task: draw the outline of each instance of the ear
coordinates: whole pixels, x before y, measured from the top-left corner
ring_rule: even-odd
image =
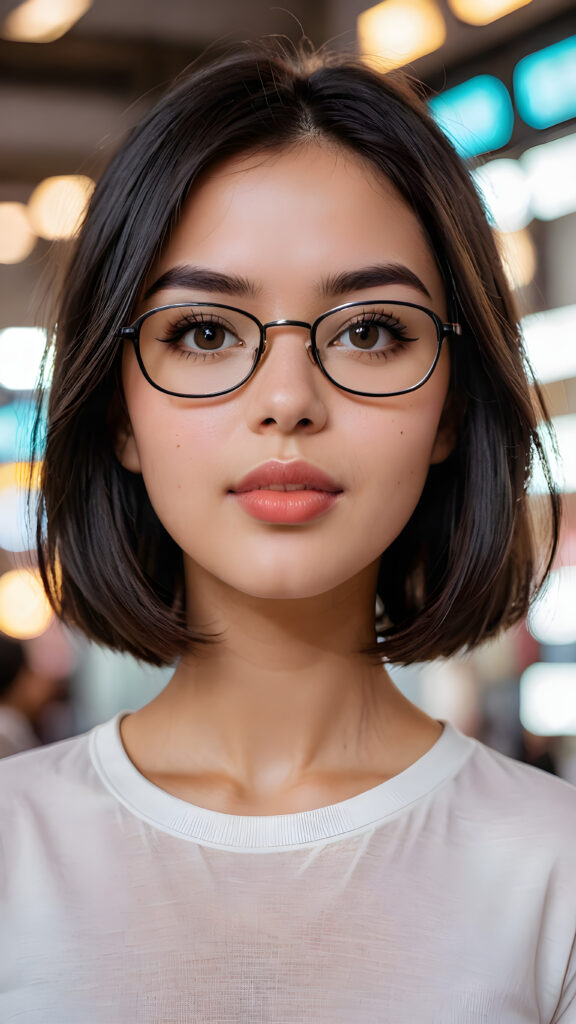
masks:
[[[120,388],[114,394],[108,410],[108,427],[116,457],[124,468],[134,473],[141,473],[141,468],[139,455],[123,394]]]
[[[455,393],[452,389],[447,396],[440,420],[429,464],[437,464],[445,461],[455,448],[459,432],[464,418],[465,406],[461,399],[456,397]]]
[[[141,468],[138,450],[130,422],[126,420],[125,424],[117,429],[114,445],[116,455],[119,461],[124,468],[134,473],[141,473]]]

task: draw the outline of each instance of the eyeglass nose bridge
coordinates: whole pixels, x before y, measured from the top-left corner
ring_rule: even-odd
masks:
[[[289,319],[279,319],[262,324],[263,336],[263,350],[262,355],[264,355],[267,349],[267,331],[269,327],[284,326],[292,326],[304,328],[311,332],[312,328],[312,324],[304,321]],[[313,364],[319,365],[314,345],[311,336],[305,346],[308,356]]]

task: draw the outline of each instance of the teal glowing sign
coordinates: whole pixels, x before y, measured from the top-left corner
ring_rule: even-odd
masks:
[[[35,417],[35,406],[33,402],[19,398],[8,404],[0,407],[0,463],[5,462],[29,460],[31,452],[33,426]],[[43,426],[40,427],[39,447],[43,449],[44,441],[44,433]]]
[[[518,112],[523,120],[532,127],[542,129],[560,123],[576,116],[576,36],[572,36],[525,57],[516,66],[513,73],[514,96]]]
[[[467,158],[486,152],[497,150],[508,143],[512,134],[514,119],[514,113],[510,96],[504,84],[496,77],[489,75],[479,75],[441,93],[429,101],[430,110],[434,118],[461,156]]]

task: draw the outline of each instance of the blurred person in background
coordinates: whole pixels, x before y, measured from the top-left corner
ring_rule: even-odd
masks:
[[[395,688],[385,665],[430,662],[476,646],[522,618],[551,563],[557,542],[558,496],[550,479],[545,536],[535,532],[528,494],[534,461],[547,462],[537,427],[546,410],[532,399],[515,309],[494,239],[468,171],[404,73],[379,74],[356,58],[283,49],[270,42],[240,49],[182,77],[130,135],[96,188],[60,294],[39,511],[41,572],[53,605],[63,620],[99,642],[152,664],[176,666],[164,691],[138,712],[123,711],[83,735],[13,757],[0,765],[0,1017],[4,1024],[117,1024],[192,1021],[196,1024],[448,1024],[567,1024],[576,1014],[576,788],[498,752],[420,710]]]
[[[56,622],[47,635],[24,641],[11,638],[0,632],[0,757],[5,757],[69,735],[73,732],[67,689],[66,677],[72,665],[69,648],[62,639],[62,629]]]
[[[558,737],[537,735],[523,727],[517,758],[521,760],[551,774],[558,775],[558,770],[555,751]]]
[[[32,727],[32,719],[42,701],[42,696],[36,686],[36,679],[27,666],[22,642],[0,633],[0,757],[5,757],[39,745],[39,740]]]

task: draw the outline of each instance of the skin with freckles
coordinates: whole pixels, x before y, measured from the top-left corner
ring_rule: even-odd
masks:
[[[153,508],[183,552],[190,622],[222,635],[222,642],[182,661],[164,692],[140,711],[127,716],[120,727],[126,750],[140,771],[159,786],[196,804],[231,813],[270,814],[309,809],[347,798],[408,767],[437,740],[443,728],[398,693],[383,668],[369,663],[357,653],[359,645],[374,641],[374,603],[379,557],[403,528],[417,504],[431,463],[442,461],[450,453],[454,435],[442,416],[448,390],[449,358],[446,344],[432,377],[414,393],[384,398],[353,396],[334,387],[308,357],[306,328],[280,325],[269,329],[267,351],[254,377],[239,390],[216,399],[176,399],[151,387],[139,369],[132,345],[125,345],[123,383],[130,424],[118,441],[117,454],[125,468],[142,474]],[[425,305],[446,320],[446,301],[439,271],[417,218],[391,186],[354,155],[328,144],[310,142],[269,154],[237,157],[206,173],[191,195],[179,222],[142,292],[175,267],[194,266],[250,281],[250,295],[166,283],[140,303],[136,315],[166,303],[192,301],[223,302],[246,310],[265,322],[285,317],[310,322],[331,307],[356,300],[393,299]],[[252,517],[230,493],[243,476],[269,460],[305,460],[335,479],[343,492],[324,513],[303,524],[270,523]],[[404,265],[422,282],[389,283],[324,295],[321,279],[378,264]]]

